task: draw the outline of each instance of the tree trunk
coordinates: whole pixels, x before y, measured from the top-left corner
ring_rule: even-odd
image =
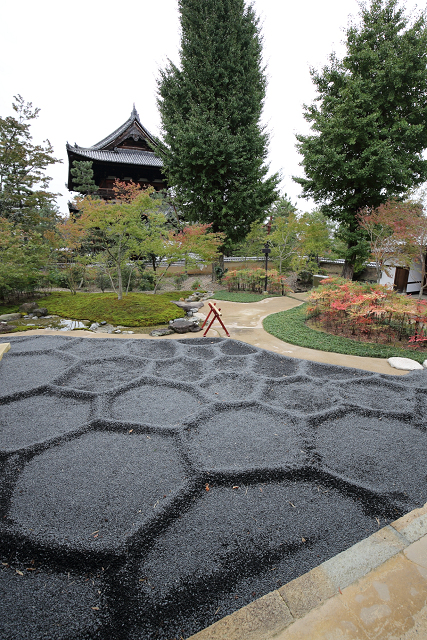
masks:
[[[342,277],[345,278],[352,280],[353,279],[354,269],[354,264],[349,262],[350,261],[345,260],[342,271]]]
[[[222,270],[222,274],[224,271],[224,254],[220,254],[218,261],[219,262],[212,263],[212,282],[216,282],[218,280],[217,273],[217,268],[223,269]]]
[[[118,300],[122,300],[123,295],[122,278],[121,266],[122,265],[118,264],[117,272],[118,278]]]

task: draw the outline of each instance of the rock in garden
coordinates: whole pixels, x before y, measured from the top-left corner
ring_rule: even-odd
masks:
[[[33,309],[32,314],[33,316],[40,317],[46,316],[48,313],[48,312],[47,308],[35,308],[37,309]]]
[[[189,319],[182,318],[178,318],[170,322],[170,328],[177,333],[197,332],[201,330],[201,328],[197,321]]]
[[[92,323],[89,328],[90,331],[95,331],[100,325],[97,323]]]
[[[192,302],[184,301],[170,301],[173,303],[177,306],[182,309],[187,313],[192,312],[197,312],[200,308],[204,306],[203,302],[190,301]]]
[[[423,363],[423,366],[426,370],[427,368],[427,361],[426,359]]]
[[[160,337],[172,334],[175,332],[171,329],[167,328],[168,329],[157,329],[152,331],[149,335],[155,337]]]
[[[32,310],[37,308],[37,303],[35,302],[28,302],[20,305],[19,310],[20,312],[25,313],[31,312]]]
[[[94,331],[97,333],[108,333],[108,334],[112,333],[115,328],[113,325],[105,323],[106,324],[100,323],[101,326],[98,326]]]
[[[6,314],[0,315],[0,321],[5,321],[7,322],[12,320],[16,320],[21,318],[21,313],[9,313],[11,314]]]
[[[414,360],[408,358],[396,357],[392,357],[388,359],[388,363],[394,368],[401,370],[411,371],[423,369],[423,365]]]

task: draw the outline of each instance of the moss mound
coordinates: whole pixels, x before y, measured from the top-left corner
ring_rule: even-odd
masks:
[[[172,319],[183,317],[184,312],[170,302],[181,297],[187,297],[191,292],[177,291],[154,295],[143,293],[129,293],[121,300],[117,300],[117,296],[113,293],[86,293],[80,292],[75,295],[67,292],[60,292],[52,294],[38,300],[39,305],[48,309],[49,314],[77,320],[86,319],[92,322],[105,321],[116,326],[121,325],[127,327],[142,327],[166,324]]]

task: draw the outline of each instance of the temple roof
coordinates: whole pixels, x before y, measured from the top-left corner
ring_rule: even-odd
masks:
[[[82,160],[86,159],[105,162],[120,163],[138,165],[153,166],[162,168],[162,160],[152,152],[141,150],[129,150],[123,149],[111,150],[98,150],[93,147],[85,148],[72,146],[67,143],[67,150],[71,153],[75,155],[81,156]]]
[[[87,160],[126,164],[162,167],[162,161],[151,149],[157,146],[155,139],[150,133],[142,124],[134,104],[130,117],[123,124],[110,134],[100,141],[90,147],[81,147],[76,144],[73,146],[67,142],[66,147],[69,155],[75,155]]]

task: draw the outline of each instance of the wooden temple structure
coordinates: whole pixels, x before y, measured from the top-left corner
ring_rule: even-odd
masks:
[[[88,161],[92,162],[95,183],[99,188],[97,195],[105,199],[110,199],[114,197],[113,186],[115,179],[127,182],[131,180],[144,188],[151,186],[157,191],[166,188],[166,181],[162,171],[162,162],[152,149],[156,147],[155,139],[142,124],[134,105],[131,115],[127,121],[101,141],[90,147],[81,147],[77,145],[66,144],[69,164],[67,188],[73,192],[73,178],[70,172],[74,161]]]

